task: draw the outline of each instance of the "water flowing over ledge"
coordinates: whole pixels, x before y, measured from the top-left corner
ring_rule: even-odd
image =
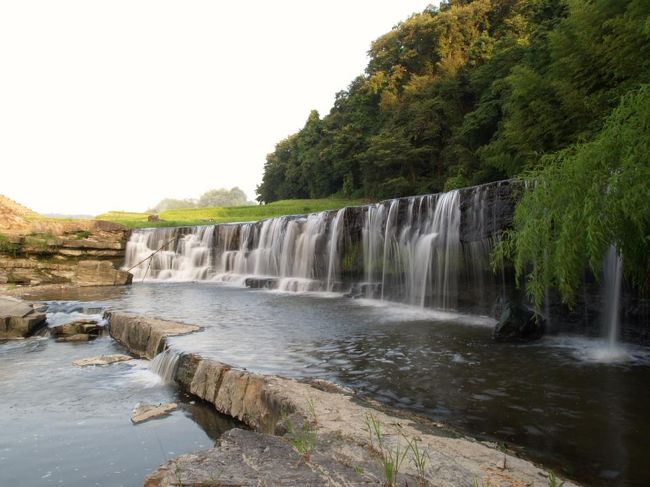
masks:
[[[167,339],[191,326],[127,313],[111,312],[107,315],[112,336],[134,353],[150,357],[152,349],[165,349],[156,355],[151,365],[167,382],[174,382],[183,390],[213,405],[216,410],[241,421],[254,431],[234,429],[225,434],[214,448],[170,461],[144,480],[147,487],[208,484],[279,485],[290,481],[292,485],[367,485],[379,483],[381,472],[369,437],[368,422],[373,420],[382,431],[381,440],[391,448],[406,448],[407,442],[417,439],[419,448],[427,453],[428,462],[419,469],[405,461],[398,479],[400,484],[453,486],[470,485],[477,479],[509,485],[530,485],[542,487],[547,484],[548,472],[523,459],[490,445],[462,437],[440,425],[416,416],[401,414],[387,408],[377,409],[355,397],[351,391],[324,380],[307,382],[270,375],[261,375],[192,353],[184,353],[167,348]],[[298,434],[292,425],[302,425],[299,430],[313,433],[313,445],[303,457],[289,444]],[[152,344],[152,331],[159,331]],[[567,481],[565,485],[577,485]]]
[[[372,205],[301,215],[278,217],[259,222],[174,228],[145,229],[134,231],[127,245],[125,269],[130,268],[160,249],[151,259],[141,263],[132,270],[135,280],[182,281],[224,281],[254,287],[297,292],[335,292],[432,308],[485,314],[493,303],[499,288],[497,280],[488,265],[491,246],[502,230],[510,225],[514,208],[513,183],[505,181],[446,193],[389,200]]]

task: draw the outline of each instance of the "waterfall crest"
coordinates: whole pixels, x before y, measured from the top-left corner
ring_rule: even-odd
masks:
[[[150,365],[150,370],[160,376],[164,383],[173,383],[180,354],[172,349],[167,349],[155,356]]]
[[[134,280],[181,281],[225,281],[253,287],[298,292],[335,292],[446,310],[467,309],[460,301],[471,303],[478,300],[467,298],[467,289],[475,289],[474,294],[484,296],[493,286],[491,273],[485,264],[497,226],[490,223],[501,182],[487,186],[438,194],[395,199],[371,205],[310,214],[278,217],[258,222],[175,228],[144,229],[134,231],[127,245],[125,270],[145,259],[164,245],[163,249],[133,269]],[[473,234],[462,237],[463,220]]]

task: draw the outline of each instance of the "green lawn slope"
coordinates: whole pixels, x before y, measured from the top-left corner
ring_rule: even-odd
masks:
[[[327,199],[283,200],[264,205],[257,205],[211,208],[196,208],[165,211],[159,214],[160,221],[148,221],[149,213],[113,211],[98,215],[96,219],[109,221],[122,224],[131,228],[202,225],[209,224],[256,221],[278,216],[297,214],[305,214],[364,204],[369,202],[365,200],[341,199]]]

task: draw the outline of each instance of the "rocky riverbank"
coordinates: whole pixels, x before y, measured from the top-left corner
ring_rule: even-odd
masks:
[[[549,486],[549,473],[529,462],[495,447],[454,433],[444,426],[419,417],[384,408],[358,398],[351,392],[326,382],[310,383],[280,377],[260,375],[193,354],[180,354],[172,377],[181,389],[209,402],[220,412],[244,422],[252,431],[234,429],[224,435],[215,448],[171,460],[144,481],[147,487],[177,485],[350,485],[383,485],[391,479],[397,485],[464,486],[485,485],[514,486]],[[165,348],[167,336],[197,331],[197,327],[139,316],[114,312],[107,315],[111,334],[137,356],[151,357]]]
[[[129,232],[124,226],[102,221],[83,221],[49,225],[42,228],[32,228],[23,232],[16,232],[14,228],[0,228],[0,284],[21,285],[73,284],[79,286],[106,286],[130,284],[132,277],[129,273],[118,269],[124,263],[124,254]]]

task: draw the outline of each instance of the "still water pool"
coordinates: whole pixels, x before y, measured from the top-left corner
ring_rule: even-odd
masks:
[[[650,349],[628,345],[612,351],[597,339],[556,335],[528,345],[497,344],[491,340],[492,319],[429,311],[392,304],[347,299],[337,295],[280,293],[209,283],[144,283],[103,295],[73,296],[103,306],[198,324],[207,328],[201,333],[172,339],[172,346],[183,351],[191,351],[258,372],[288,376],[326,378],[354,388],[361,394],[397,407],[412,410],[479,438],[501,442],[588,485],[646,486],[650,477],[650,420]],[[35,389],[27,414],[55,419],[65,414],[69,419],[67,429],[75,429],[78,421],[106,421],[129,410],[142,396],[167,397],[173,393],[161,386],[143,387],[140,367],[73,371],[89,385],[80,389],[78,379],[58,371],[63,353],[67,364],[74,358],[70,354],[92,355],[75,347],[30,341],[1,347],[41,346],[46,349],[32,355],[40,364],[25,364],[25,377],[10,379],[21,398],[31,397],[25,390]],[[99,430],[85,448],[105,450],[105,460],[114,463],[116,471],[130,468],[138,451],[155,458],[154,464],[173,451],[177,454],[206,444],[206,434],[183,412],[173,416],[172,421],[183,421],[198,434],[160,444],[154,438],[143,450],[133,432],[151,439],[155,428],[171,423],[167,420],[137,430],[126,424],[132,431],[124,452],[117,443],[102,447],[104,434]],[[17,441],[3,438],[0,450],[16,448]],[[39,468],[40,477],[57,472],[49,464]],[[88,434],[68,448],[83,448]],[[25,436],[15,436],[28,440],[40,432],[30,430]],[[24,358],[26,351],[4,352]],[[33,296],[44,299],[65,298],[70,296]],[[103,340],[96,347],[117,347]],[[9,391],[2,390],[2,401],[6,403]],[[75,468],[57,461],[58,468]],[[80,409],[88,412],[75,421]],[[102,379],[84,377],[99,373]],[[54,379],[45,378],[53,369]],[[106,406],[113,399],[118,406]],[[166,434],[157,431],[159,440]]]
[[[124,353],[108,336],[89,343],[58,343],[48,337],[35,337],[24,340],[0,342],[0,485],[33,487],[57,485],[70,486],[141,486],[145,476],[167,460],[181,454],[211,447],[217,437],[234,423],[216,414],[211,407],[178,394],[174,388],[162,384],[160,378],[148,369],[148,362],[138,360],[101,367],[76,367],[71,363],[75,360],[103,354]],[[135,425],[130,420],[132,410],[139,402],[156,403],[178,401],[181,408],[168,417]],[[90,315],[81,312],[82,306],[58,306],[54,303],[51,307],[50,322],[62,322]]]

